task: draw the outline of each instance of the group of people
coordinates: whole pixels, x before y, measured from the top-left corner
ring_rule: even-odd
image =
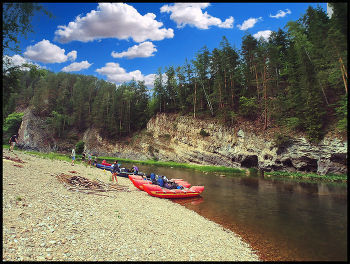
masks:
[[[117,160],[116,159],[112,165],[113,168],[111,172],[112,172],[112,182],[116,181],[116,183],[118,183],[117,178],[117,174],[121,172],[120,165],[119,165]],[[72,161],[71,165],[74,166],[75,159],[76,153],[76,148],[75,146],[72,150],[72,155],[71,153]],[[90,166],[91,169],[92,154],[91,152],[89,155],[88,153],[88,158],[87,165],[91,165]],[[133,164],[133,169],[130,171],[134,173],[134,174],[138,174],[138,168],[134,165]],[[83,165],[85,163],[86,155],[86,151],[84,151],[82,155],[82,161]],[[93,164],[96,168],[97,164],[97,158],[96,156]]]
[[[92,163],[91,165],[92,159],[92,153],[88,154],[87,166],[88,165],[90,165],[90,169],[92,167]],[[84,151],[82,155],[82,162],[84,165],[86,156],[86,151]],[[95,160],[93,165],[96,167],[97,161],[97,157],[95,157]]]
[[[112,168],[111,174],[112,172],[112,181],[113,183],[115,179],[116,183],[118,183],[117,178],[117,174],[121,172],[120,166],[117,160],[116,159],[112,165],[111,165],[113,169]],[[133,172],[134,174],[138,174],[138,168],[134,165],[133,164],[133,169],[130,171]]]
[[[74,166],[76,152],[76,148],[75,146],[72,150],[72,155],[71,153],[72,161],[71,165]],[[92,165],[92,153],[89,153],[88,156],[87,164],[89,167],[89,164],[91,169]],[[83,165],[85,163],[86,155],[86,151],[84,151],[82,155],[82,161]],[[96,167],[97,161],[97,157],[95,157],[95,160],[93,165]]]

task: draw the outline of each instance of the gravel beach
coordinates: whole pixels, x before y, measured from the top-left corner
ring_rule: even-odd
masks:
[[[62,173],[73,176],[77,175],[93,180],[99,179],[105,183],[110,183],[110,172],[84,166],[79,159],[73,167],[69,162],[45,159],[18,151],[9,152],[8,149],[3,149],[3,261],[193,261],[259,261],[258,255],[253,252],[250,246],[234,233],[186,208],[169,200],[152,197],[134,187],[129,179],[118,177],[118,185],[126,186],[125,190],[103,192],[104,196],[70,190],[55,177]],[[4,156],[21,159],[24,163],[4,159]]]

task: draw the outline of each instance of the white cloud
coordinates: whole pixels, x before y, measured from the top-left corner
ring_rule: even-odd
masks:
[[[72,61],[76,61],[75,60],[77,57],[77,51],[74,50],[70,52],[67,54],[68,59]]]
[[[150,57],[155,55],[152,53],[157,51],[157,50],[152,42],[146,41],[148,42],[144,42],[138,45],[135,45],[127,50],[120,53],[115,52],[113,51],[111,55],[115,58],[119,58],[126,57],[130,59],[140,57],[145,58]]]
[[[156,15],[152,13],[148,13],[143,16],[139,14],[135,8],[127,4],[119,3],[100,3],[97,8],[97,11],[93,10],[84,17],[77,16],[74,22],[70,22],[67,26],[58,26],[59,29],[55,31],[55,40],[61,43],[67,43],[75,40],[78,41],[85,42],[92,41],[96,39],[109,38],[127,39],[131,38],[136,42],[143,42],[148,39],[153,40],[161,40],[165,38],[173,38],[174,34],[172,29],[161,28],[164,24],[155,20]]]
[[[256,39],[260,39],[258,38],[262,37],[266,40],[268,40],[269,37],[272,32],[271,30],[267,30],[263,31],[260,31],[252,36],[255,37]]]
[[[206,12],[204,13],[201,11],[211,5],[208,3],[176,3],[173,5],[165,5],[160,8],[161,13],[165,12],[169,13],[171,12],[170,18],[177,23],[177,27],[181,28],[187,25],[193,26],[202,29],[207,29],[211,26],[216,26],[224,28],[233,28],[233,17],[228,18],[224,23],[219,18],[213,17]]]
[[[244,21],[242,25],[237,25],[237,28],[238,26],[240,30],[244,30],[254,27],[254,26],[257,22],[262,20],[262,17],[258,17],[260,18],[251,18],[245,21]]]
[[[279,10],[275,16],[272,16],[270,13],[269,17],[277,18],[277,19],[281,17],[285,17],[287,14],[291,14],[291,12],[288,8],[287,10],[286,8],[287,12],[285,12],[281,10]]]
[[[5,55],[4,57],[10,61],[12,67],[13,66],[20,66],[24,64],[25,63],[36,65],[39,68],[43,68],[38,65],[39,64],[32,63],[26,60],[26,59],[19,55],[13,55],[12,57]],[[26,70],[31,70],[27,67],[20,67],[20,69],[25,71]],[[5,65],[4,63],[3,67],[9,66],[7,64]]]
[[[76,51],[72,51],[66,55],[65,54],[65,50],[60,48],[56,45],[50,43],[50,41],[44,39],[33,46],[28,46],[26,50],[23,54],[25,58],[30,60],[35,61],[46,63],[61,63],[66,61],[70,58],[74,60],[76,57],[77,52]]]
[[[233,28],[234,19],[232,16],[230,17],[223,22],[222,24],[218,25],[218,27],[225,28]]]
[[[75,62],[61,69],[63,70],[60,71],[69,72],[76,71],[80,71],[80,70],[89,68],[92,64],[88,63],[88,61],[83,61],[79,63],[77,62]]]
[[[145,85],[149,87],[152,86],[153,88],[153,83],[155,76],[155,74],[146,75],[146,76],[142,75],[140,71],[138,70],[130,72],[126,72],[125,69],[121,68],[119,64],[120,63],[116,63],[110,62],[106,63],[105,67],[96,70],[99,74],[108,76],[107,77],[107,81],[109,81],[117,84],[118,85],[129,82],[134,78],[137,81],[145,81]]]

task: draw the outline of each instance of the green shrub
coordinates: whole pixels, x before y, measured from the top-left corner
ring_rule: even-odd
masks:
[[[3,128],[3,143],[7,144],[9,139],[13,134],[17,134],[20,127],[21,126],[22,118],[24,114],[22,113],[13,113],[9,115],[8,116],[5,120],[5,122]]]
[[[256,116],[258,110],[258,106],[256,98],[247,98],[243,96],[239,99],[240,110],[240,114],[246,117],[248,117],[252,118]]]
[[[82,153],[84,150],[84,141],[80,140],[82,141],[79,141],[76,145],[76,152],[78,153]]]
[[[339,105],[340,106],[335,108],[336,113],[333,115],[336,115],[338,118],[337,128],[342,132],[345,133],[347,133],[347,96],[344,96],[338,103]]]
[[[280,148],[281,147],[288,145],[290,141],[290,138],[287,136],[280,133],[275,133],[274,135],[273,146],[276,147]]]
[[[202,128],[199,134],[203,137],[209,136],[211,135]]]

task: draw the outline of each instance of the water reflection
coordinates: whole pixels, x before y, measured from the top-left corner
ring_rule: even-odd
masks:
[[[326,261],[347,260],[347,184],[337,183],[315,182],[296,180],[261,177],[257,175],[231,174],[225,177],[186,170],[138,165],[140,170],[148,173],[152,172],[172,178],[182,178],[194,185],[204,185],[205,189],[198,200],[181,200],[177,202],[211,220],[223,225],[239,234],[251,244],[263,248],[269,248],[270,254],[275,254],[274,260],[319,261]]]

